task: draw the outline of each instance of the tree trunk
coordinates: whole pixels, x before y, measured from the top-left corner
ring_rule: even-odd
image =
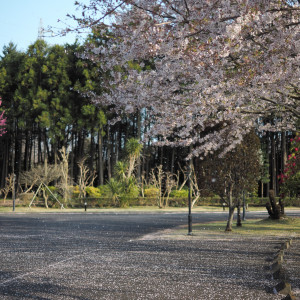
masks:
[[[20,129],[19,130],[18,125],[17,123],[15,128],[16,132],[15,149],[15,175],[16,173],[15,181],[15,189],[16,197],[17,197],[19,190],[18,191],[19,183],[19,174],[21,173],[22,167],[22,144],[23,140],[22,137],[22,133]]]
[[[90,146],[90,151],[89,168],[91,173],[95,172],[94,171],[94,158],[95,154],[94,147],[94,132],[92,131],[91,130]]]
[[[30,131],[26,130],[25,135],[25,143],[24,156],[23,167],[24,171],[27,171],[28,169],[28,163],[29,159],[28,158],[29,152],[30,140],[29,136],[29,132]]]
[[[118,130],[119,129],[120,131],[120,127],[119,125],[116,129],[115,133],[113,134],[114,140],[112,143],[112,147],[113,151],[112,151],[114,154],[114,160],[113,158],[114,165],[118,162],[119,158],[119,139],[118,137],[120,134]]]
[[[107,160],[108,176],[108,180],[110,180],[112,176],[111,161],[111,142],[110,131],[110,127],[108,124],[107,129]]]
[[[286,133],[284,132],[282,132],[281,137],[281,173],[285,172],[284,171],[285,166],[287,163],[287,155],[286,138]]]
[[[278,204],[276,203],[275,192],[272,190],[270,190],[269,193],[269,202],[266,204],[266,208],[271,219],[279,219],[284,216],[284,207],[282,202],[280,200],[280,204]]]
[[[32,156],[34,152],[32,151],[34,151],[33,146],[33,142],[35,138],[34,134],[33,134],[31,130],[30,137],[29,149],[28,158],[27,169],[25,171],[29,170],[31,169],[32,161]]]
[[[170,170],[172,174],[174,173],[174,169],[175,157],[175,149],[176,148],[172,147],[172,151],[171,164],[171,169]]]
[[[0,187],[2,188],[4,187],[6,183],[5,179],[8,175],[9,157],[9,152],[10,154],[9,147],[10,139],[6,138],[5,141],[3,148],[2,147],[3,153],[3,162],[1,170],[1,180]]]
[[[42,189],[44,201],[45,206],[48,210],[48,195],[46,193],[45,187],[42,188]]]
[[[233,186],[231,183],[229,186],[228,202],[229,208],[229,214],[225,231],[232,231],[233,218],[234,214],[235,206],[233,203],[233,199],[232,194],[233,190]]]
[[[139,110],[137,113],[137,138],[140,142],[141,140],[141,113]],[[138,183],[141,183],[141,159],[140,155],[137,159],[137,179]]]
[[[42,150],[41,146],[42,142],[41,131],[39,127],[38,132],[38,163],[39,165],[42,161]]]
[[[229,207],[229,216],[227,222],[226,228],[225,231],[232,231],[233,218],[234,214],[235,207],[233,206],[234,207]]]
[[[275,197],[277,194],[277,178],[276,173],[277,175],[276,160],[276,152],[275,137],[275,133],[272,132],[270,136],[271,136],[271,168],[272,186],[271,184],[272,190],[274,191]]]
[[[98,135],[98,168],[99,184],[102,185],[103,185],[104,182],[103,177],[104,174],[103,169],[103,138],[101,132],[101,130],[99,130]]]
[[[240,196],[238,200],[237,211],[237,224],[235,224],[239,227],[242,226],[241,217],[241,207]]]

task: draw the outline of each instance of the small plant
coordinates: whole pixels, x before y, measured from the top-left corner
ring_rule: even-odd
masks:
[[[110,198],[111,196],[114,205],[117,205],[119,201],[119,199],[121,192],[122,187],[120,182],[116,180],[113,178],[112,178],[108,181],[107,186],[108,187],[110,194]]]

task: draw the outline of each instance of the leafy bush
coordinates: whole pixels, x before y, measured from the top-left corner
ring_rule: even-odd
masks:
[[[60,205],[57,201],[57,200],[61,201],[62,200],[62,196],[59,193],[59,189],[57,187],[53,186],[48,186],[49,190],[47,189],[45,189],[48,196],[49,196],[48,201],[48,206],[53,208],[56,207],[60,207]],[[51,193],[49,191],[50,189]],[[54,194],[54,198],[53,196]]]
[[[125,196],[128,196],[128,198],[137,198],[139,197],[139,193],[140,191],[138,186],[137,185],[133,185],[131,186],[129,187],[131,188],[127,188],[124,192],[121,193]]]
[[[133,181],[131,182],[123,182],[122,187],[119,198],[119,206],[121,207],[125,207],[129,205],[130,205],[130,201],[132,201],[136,200],[139,196],[139,188]]]
[[[99,188],[95,187],[86,187],[86,192],[89,197],[94,198],[100,198],[101,196],[101,192]]]
[[[159,189],[154,187],[147,187],[149,188],[145,188],[144,192],[144,196],[147,198],[155,198],[157,197],[159,193]]]
[[[100,185],[102,186],[98,186],[99,191],[102,197],[105,198],[109,198],[111,196],[111,192],[109,186],[107,185]]]
[[[69,186],[70,192],[72,196],[70,197],[74,198],[78,198],[80,193],[80,191],[79,186],[70,186],[70,188]]]
[[[170,197],[177,198],[187,198],[188,196],[188,192],[190,192],[186,189],[181,189],[183,190],[174,190],[170,193]]]

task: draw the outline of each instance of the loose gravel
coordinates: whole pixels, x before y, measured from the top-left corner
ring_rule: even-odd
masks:
[[[282,295],[274,294],[274,281],[271,275],[269,259],[274,256],[275,249],[284,240],[276,238],[213,238],[206,236],[200,239],[176,240],[159,239],[153,233],[185,223],[187,219],[186,214],[135,214],[26,214],[0,215],[0,299],[132,299],[239,299],[283,299]],[[195,222],[227,219],[227,214],[208,214],[200,213],[193,216]],[[291,265],[294,258],[290,256]]]

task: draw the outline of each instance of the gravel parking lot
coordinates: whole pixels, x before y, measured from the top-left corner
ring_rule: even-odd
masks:
[[[233,239],[229,238],[217,239],[206,238],[194,240],[167,240],[154,238],[141,239],[145,235],[186,223],[187,219],[186,214],[139,214],[90,214],[86,213],[78,214],[67,213],[53,214],[29,214],[0,214],[0,263],[1,267],[0,278],[0,299],[183,299],[283,299],[282,295],[273,294],[274,281],[271,276],[269,261],[282,239],[274,238],[246,238]],[[193,216],[194,222],[218,220],[225,220],[228,215],[224,213],[198,213]]]

